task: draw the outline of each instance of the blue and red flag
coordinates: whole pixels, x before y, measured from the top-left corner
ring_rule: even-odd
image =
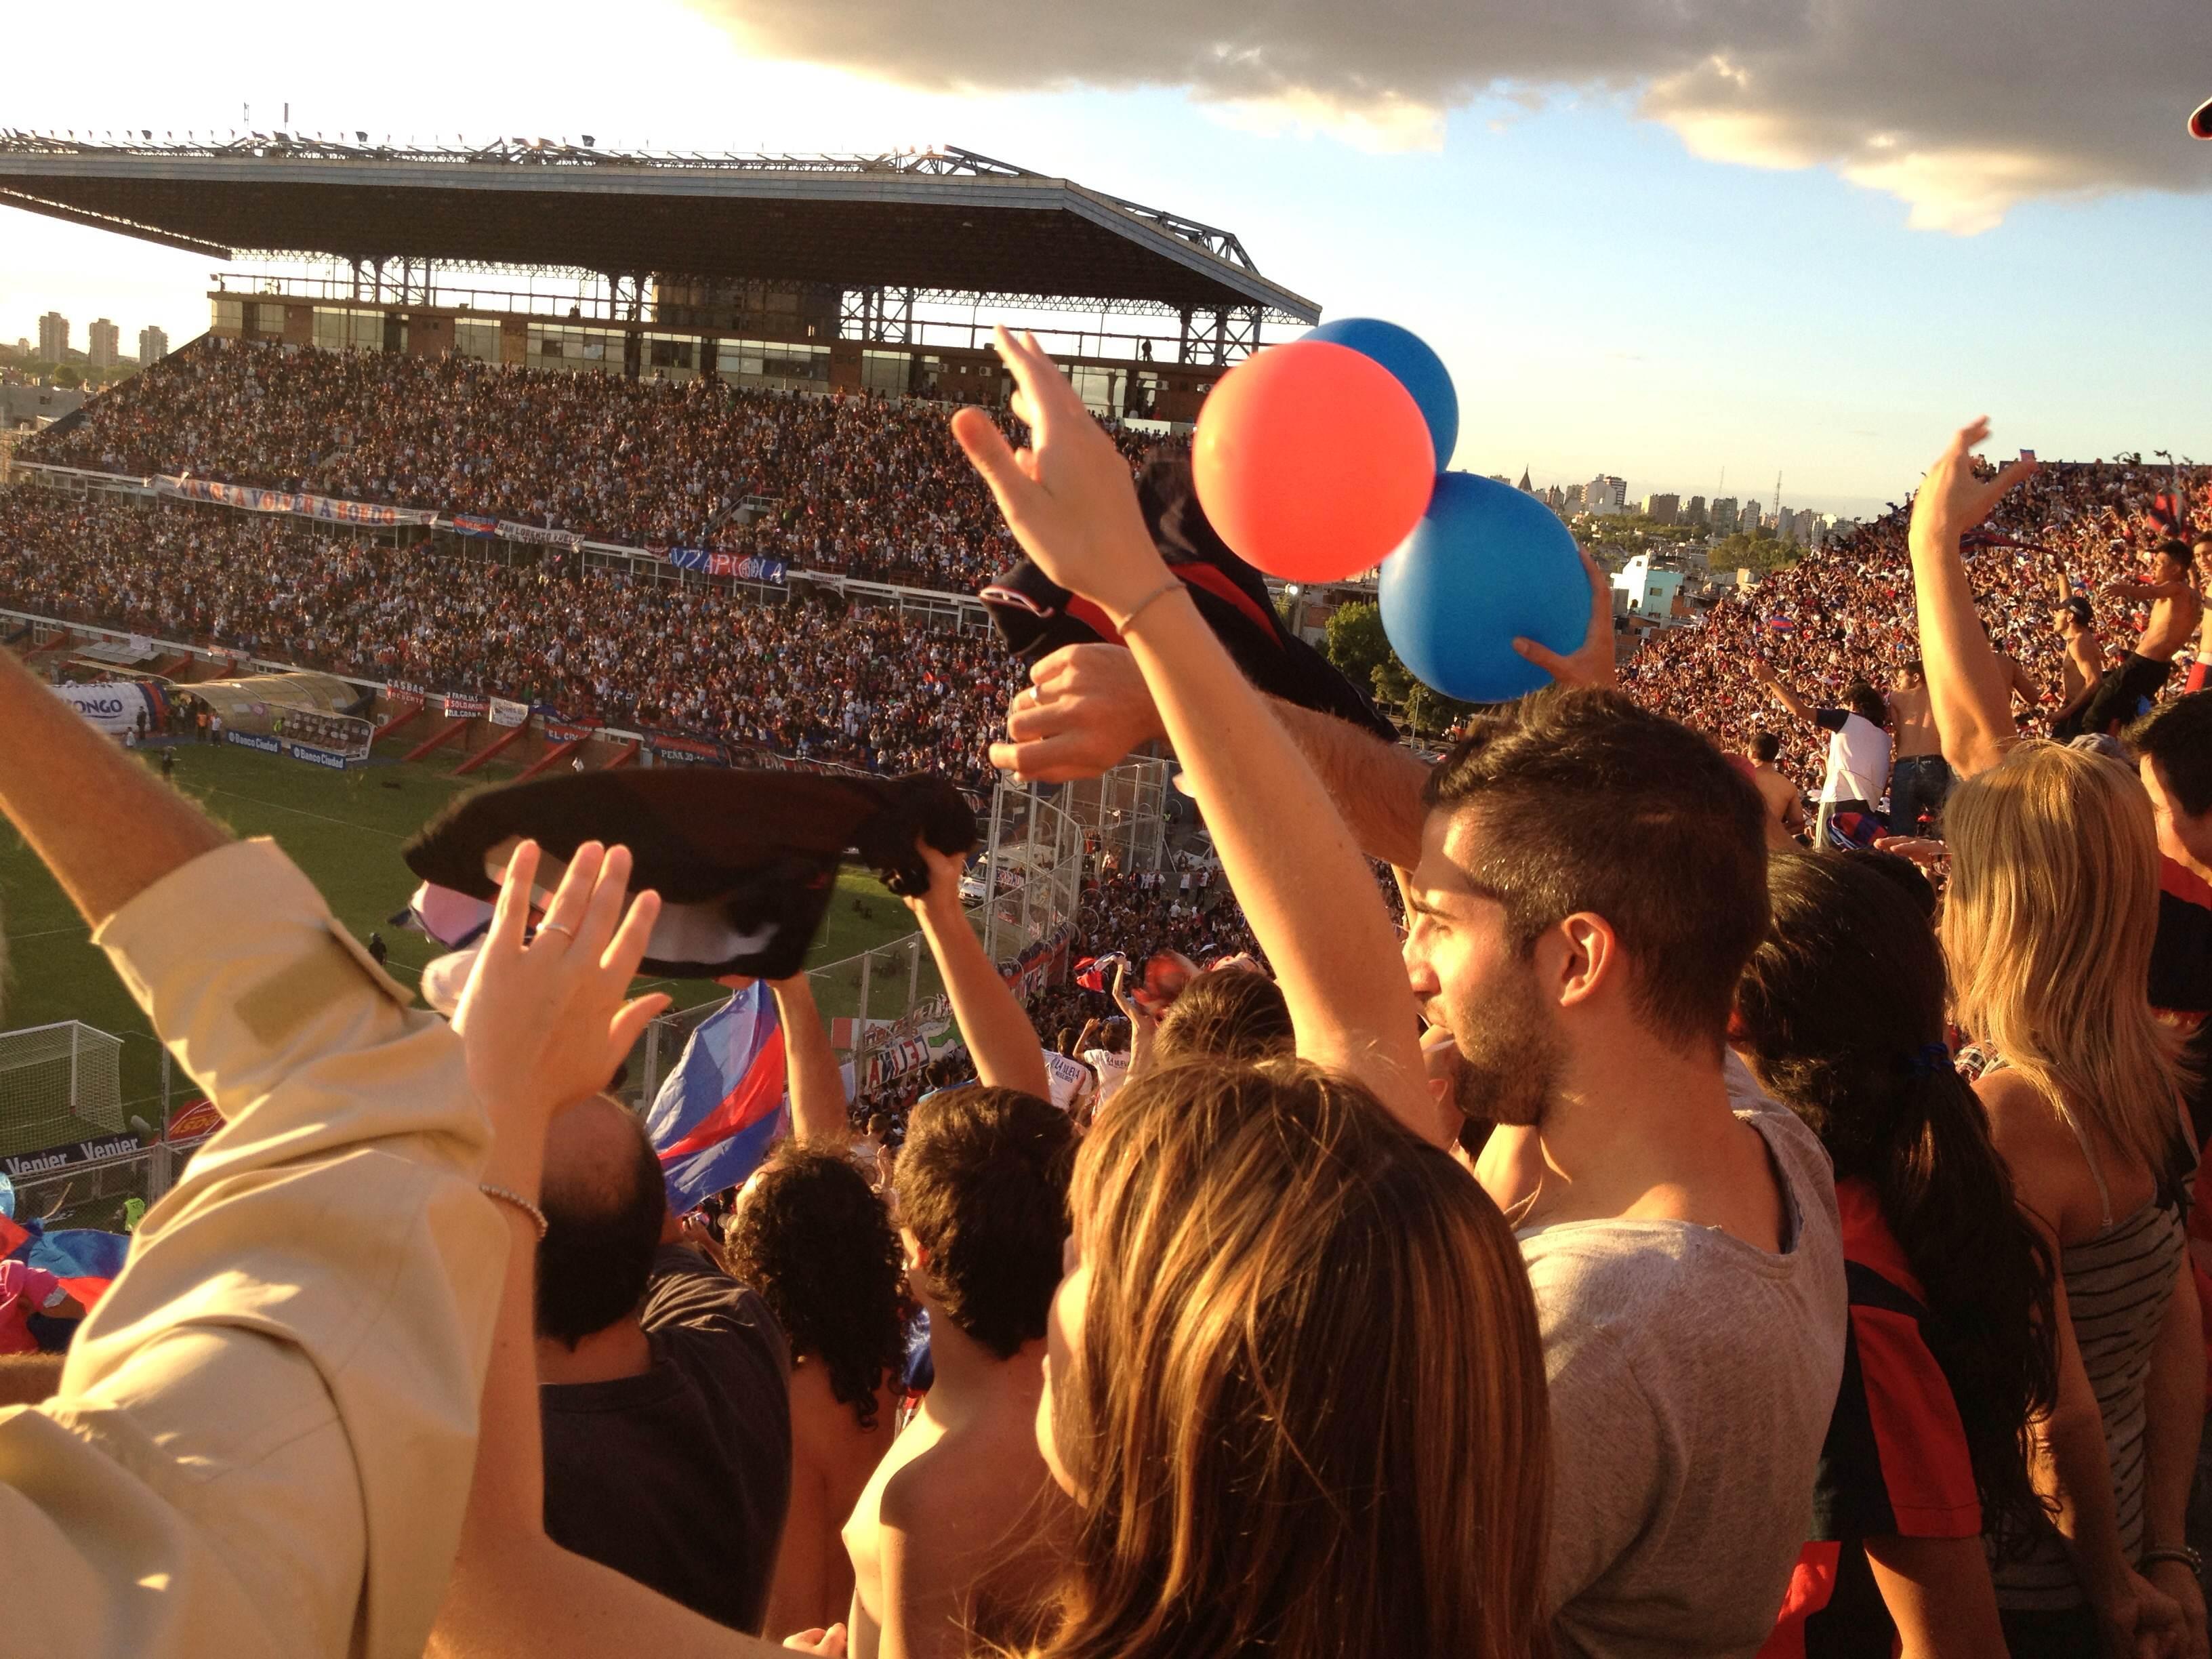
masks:
[[[21,1222],[0,1216],[0,1258],[21,1260],[32,1267],[53,1273],[73,1297],[88,1307],[95,1303],[125,1265],[131,1242],[127,1236],[92,1229],[60,1229],[49,1231],[36,1218]]]
[[[785,1043],[772,996],[757,981],[737,993],[694,1030],[677,1065],[659,1089],[647,1115],[647,1130],[663,1170],[672,1210],[689,1212],[715,1192],[743,1182],[763,1161],[772,1144],[787,1127]]]

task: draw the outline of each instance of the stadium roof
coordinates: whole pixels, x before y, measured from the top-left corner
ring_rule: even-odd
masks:
[[[1234,234],[961,149],[944,149],[871,157],[616,154],[586,144],[510,139],[466,149],[401,148],[258,133],[216,143],[90,140],[0,131],[0,204],[219,258],[306,256],[526,267],[915,289],[926,295],[1096,300],[1118,310],[1258,309],[1273,321],[1314,323],[1316,303],[1262,276]]]

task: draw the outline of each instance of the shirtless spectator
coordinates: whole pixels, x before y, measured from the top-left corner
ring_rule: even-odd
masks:
[[[1848,812],[1875,817],[1876,801],[1887,784],[1892,743],[1886,727],[1889,708],[1881,696],[1863,681],[1854,681],[1844,691],[1844,708],[1816,708],[1784,684],[1765,659],[1753,658],[1750,671],[1753,678],[1767,687],[1790,713],[1832,734],[1815,823],[1815,848],[1828,846],[1831,828],[1839,816]]]
[[[2058,577],[2059,600],[2053,616],[2053,630],[2065,643],[2061,665],[2060,706],[2052,719],[2051,732],[2054,738],[2066,742],[2081,733],[2081,717],[2106,671],[2106,651],[2094,623],[2092,603],[2086,596],[2067,592],[2064,576]]]
[[[788,1515],[769,1600],[768,1629],[787,1632],[842,1623],[852,1601],[854,1576],[838,1534],[895,1435],[895,1378],[904,1349],[898,1311],[899,1248],[883,1205],[844,1150],[785,1140],[747,1184],[729,1224],[726,1263],[738,1279],[758,1289],[787,1336],[793,1359],[790,1391],[793,1467]]]
[[[902,1162],[898,1209],[910,1291],[928,1314],[934,1378],[917,1414],[878,1468],[843,1531],[856,1577],[848,1651],[857,1659],[958,1659],[978,1648],[1027,1647],[1064,1556],[1076,1510],[1051,1480],[1036,1437],[1047,1315],[1060,1271],[1075,1138],[1066,1114],[1026,1093],[978,1087],[937,1096],[915,1109]]]
[[[2195,586],[2195,557],[2188,543],[2169,539],[2142,556],[2148,580],[2112,580],[2100,590],[2106,596],[2124,600],[2150,600],[2150,611],[2135,648],[2102,677],[2082,715],[2083,731],[2106,735],[2138,715],[2165,685],[2172,671],[2172,659],[2197,631],[2204,607]]]
[[[1759,793],[1765,807],[1765,839],[1771,851],[1798,851],[1807,823],[1802,788],[1781,771],[1777,763],[1780,750],[1780,738],[1769,731],[1753,736],[1748,751],[1748,775]]]
[[[1890,825],[1893,835],[1909,836],[1932,832],[1952,783],[1951,770],[1944,759],[1927,688],[1924,665],[1917,657],[1905,662],[1887,699],[1894,749],[1890,781]],[[1924,817],[1929,829],[1920,828]]]

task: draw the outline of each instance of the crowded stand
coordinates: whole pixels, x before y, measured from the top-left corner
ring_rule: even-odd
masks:
[[[1658,631],[1622,668],[1622,683],[1643,701],[1705,733],[1731,752],[1744,752],[1762,731],[1780,736],[1783,769],[1802,776],[1826,738],[1792,725],[1746,671],[1761,659],[1810,701],[1837,706],[1855,680],[1887,694],[1921,653],[1912,612],[1907,507],[1895,507],[1746,589],[1725,593],[1696,624]],[[2017,669],[2021,730],[2046,735],[2068,702],[2065,663],[2070,641],[2083,632],[2112,664],[2132,645],[2140,624],[2140,601],[2106,595],[2108,583],[2139,577],[2142,556],[2192,526],[2212,528],[2212,468],[2173,470],[2133,455],[2112,461],[2045,464],[1999,506],[1967,550],[1967,570],[1994,645]],[[2068,628],[2069,607],[2088,613]]]
[[[848,1097],[805,975],[771,981],[789,1132],[703,1201],[672,1206],[671,1146],[603,1091],[665,997],[630,995],[662,912],[624,845],[578,840],[505,823],[497,907],[458,963],[450,1024],[382,980],[272,843],[240,843],[0,661],[0,809],[56,875],[149,1018],[228,1119],[79,1328],[65,1368],[0,1357],[0,1492],[21,1582],[26,1650],[70,1651],[95,1611],[144,1652],[400,1656],[818,1655],[1153,1659],[2206,1654],[2204,1224],[2184,1036],[2212,1009],[2212,696],[2183,677],[2202,622],[2190,538],[2204,480],[2166,504],[2144,468],[1981,466],[1979,424],[1945,447],[1911,505],[1617,665],[1604,605],[1546,690],[1479,714],[1440,760],[1255,689],[1151,540],[1120,445],[1036,347],[1001,331],[1032,447],[979,410],[940,431],[1046,577],[1103,611],[1120,638],[1081,689],[1030,688],[952,635],[869,633],[880,619],[365,548],[216,515],[1,498],[0,592],[181,632],[238,630],[426,679],[488,661],[500,684],[739,732],[775,684],[799,742],[840,732],[873,763],[969,781],[983,756],[1017,771],[1048,733],[1070,776],[1164,734],[1219,864],[1090,873],[1077,926],[1094,975],[1023,1006],[960,907],[973,819],[899,819],[893,885],[915,913],[960,1037],[889,1111]],[[1829,746],[1812,850],[1768,778],[1781,730]],[[756,1091],[749,1068],[701,1121],[725,1136]],[[15,1274],[0,1294],[46,1306],[60,1286]],[[263,438],[276,478],[306,432]]]
[[[710,375],[684,381],[503,368],[471,360],[215,343],[176,354],[88,406],[82,425],[36,436],[23,447],[26,460],[131,475],[178,474],[401,507],[507,519],[623,546],[705,548],[866,580],[972,592],[1012,558],[1012,547],[989,499],[950,439],[945,406],[912,399],[738,390]],[[1116,437],[1133,464],[1159,441],[1132,430]]]
[[[669,587],[556,562],[524,568],[355,541],[331,529],[217,509],[143,507],[20,489],[0,493],[0,604],[36,614],[210,644],[331,672],[425,688],[526,699],[622,726],[677,727],[739,747],[893,772],[940,770],[971,787],[989,787],[983,744],[1018,672],[990,640],[932,629],[890,611],[811,603],[766,604],[704,582]]]

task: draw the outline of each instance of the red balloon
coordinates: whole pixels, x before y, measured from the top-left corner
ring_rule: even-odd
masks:
[[[1249,563],[1269,574],[1299,581],[1336,581],[1376,566],[1409,535],[1425,511],[1435,483],[1437,462],[1427,422],[1405,385],[1373,358],[1335,343],[1303,340],[1267,348],[1236,367],[1216,385],[1199,414],[1194,443],[1194,484],[1207,518],[1230,547]]]

